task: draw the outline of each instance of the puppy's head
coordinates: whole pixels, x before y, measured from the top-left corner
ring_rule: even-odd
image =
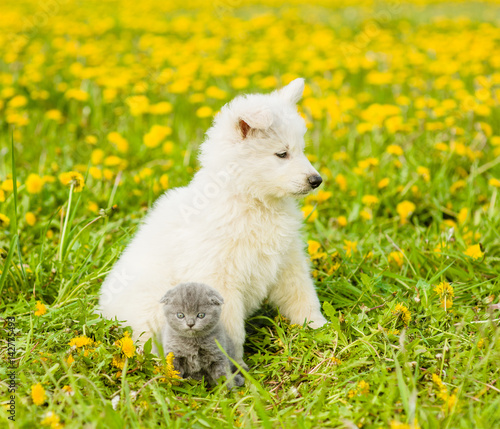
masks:
[[[303,196],[320,185],[323,180],[304,154],[304,135],[306,131],[305,122],[298,112],[296,104],[301,97],[304,89],[304,79],[296,79],[286,86],[270,94],[256,94],[238,97],[224,107],[214,121],[214,125],[207,133],[207,139],[203,145],[200,160],[203,166],[216,174],[231,165],[233,185],[246,192],[262,198],[270,197]]]

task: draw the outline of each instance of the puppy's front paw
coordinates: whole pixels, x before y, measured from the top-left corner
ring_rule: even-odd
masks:
[[[312,320],[308,325],[309,327],[313,329],[317,329],[325,325],[328,322],[321,314],[317,316],[312,318]]]

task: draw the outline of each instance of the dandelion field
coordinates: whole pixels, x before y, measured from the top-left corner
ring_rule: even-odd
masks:
[[[500,8],[496,2],[376,2],[357,0],[308,3],[300,1],[248,2],[244,0],[166,2],[143,1],[3,0],[0,9],[0,278],[2,330],[1,344],[0,427],[101,428],[145,427],[422,428],[491,428],[500,426],[500,278],[500,29]],[[229,391],[224,385],[211,389],[198,382],[177,380],[170,361],[162,361],[133,344],[128,328],[94,315],[100,285],[156,197],[169,188],[186,185],[197,168],[196,152],[217,109],[240,93],[273,91],[298,76],[306,78],[306,89],[299,107],[309,127],[307,153],[325,181],[318,191],[300,202],[305,217],[304,236],[325,316],[332,323],[316,331],[290,324],[267,305],[248,321],[245,359],[250,368],[245,387]],[[10,413],[14,389],[15,414]]]

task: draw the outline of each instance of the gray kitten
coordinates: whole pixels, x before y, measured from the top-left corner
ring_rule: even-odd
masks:
[[[174,366],[183,378],[191,378],[200,380],[204,377],[210,384],[214,385],[220,377],[225,376],[229,378],[236,369],[218,347],[215,341],[216,339],[229,356],[234,357],[234,346],[220,321],[223,299],[219,292],[206,284],[198,283],[182,283],[169,290],[160,301],[164,306],[164,313],[167,319],[162,332],[162,343],[165,355],[174,352]],[[244,386],[244,378],[239,374],[234,374],[233,384],[237,386]]]

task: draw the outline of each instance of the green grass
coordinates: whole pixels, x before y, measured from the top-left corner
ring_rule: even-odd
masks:
[[[500,80],[496,66],[500,57],[498,31],[491,23],[498,19],[499,7],[484,3],[453,4],[453,20],[443,20],[448,4],[418,6],[402,5],[385,24],[378,12],[390,10],[384,3],[372,9],[339,6],[295,8],[224,4],[224,14],[211,23],[219,9],[169,11],[170,3],[142,9],[115,8],[116,4],[96,1],[75,10],[65,2],[30,34],[26,44],[0,43],[0,193],[0,213],[10,218],[10,225],[0,224],[1,318],[15,317],[16,423],[9,422],[7,322],[1,340],[0,427],[60,427],[47,417],[50,412],[67,428],[231,427],[287,428],[491,428],[500,426],[500,310],[500,219],[498,189],[490,180],[500,178]],[[245,387],[229,390],[223,383],[211,390],[198,381],[166,379],[147,346],[127,360],[121,371],[112,360],[123,356],[117,343],[131,329],[94,314],[100,285],[151,205],[163,191],[159,177],[168,174],[169,188],[186,185],[198,166],[195,155],[212,118],[197,118],[198,107],[209,106],[214,112],[238,93],[270,91],[261,79],[275,75],[277,84],[290,72],[302,74],[311,87],[300,107],[310,123],[307,151],[325,180],[319,195],[304,202],[317,210],[305,220],[304,239],[319,243],[311,263],[325,317],[332,323],[318,330],[292,325],[267,304],[247,322]],[[215,58],[223,68],[234,56],[253,69],[246,89],[234,89],[235,70],[220,75],[203,72]],[[379,120],[366,117],[368,106],[378,104],[377,113],[398,105],[407,130],[393,130],[384,118],[373,131],[365,133],[357,126]],[[168,100],[174,109],[167,115],[131,115],[126,97],[145,93],[152,104]],[[172,127],[172,149],[145,147],[142,139],[155,123]],[[200,66],[186,92],[172,93],[169,85],[185,77],[175,75],[163,82],[159,71],[170,68],[189,75],[189,59]],[[104,90],[114,86],[100,81],[99,66],[118,81],[127,70],[135,70],[112,101],[104,100]],[[86,181],[82,192],[74,192],[59,181],[59,173],[79,170]],[[378,84],[368,80],[370,65],[358,66],[373,57],[378,71],[395,70],[390,84]],[[37,3],[8,1],[6,9],[36,19]],[[442,281],[452,285],[454,296],[444,309],[436,288]],[[129,151],[121,152],[106,137],[116,130],[129,141]],[[3,22],[0,34],[24,34],[19,18]],[[30,192],[27,177],[33,173],[48,177],[39,193]],[[227,91],[223,98],[192,99],[211,85]],[[67,88],[82,88],[90,95],[82,102],[65,96]],[[176,22],[166,29],[157,26],[172,14],[185,17],[191,25]],[[408,200],[416,206],[405,222],[396,206]],[[380,20],[372,38],[362,37],[367,22],[374,17]],[[458,104],[441,116],[432,109],[450,99]],[[69,342],[81,336],[92,339],[91,345],[71,349]],[[36,405],[31,387],[40,383],[47,395]],[[475,260],[463,252],[480,243],[485,253]],[[105,164],[108,156],[118,156],[128,163],[121,168]],[[27,106],[9,107],[14,94],[26,97]],[[49,109],[60,110],[63,120],[59,123],[44,116]],[[10,118],[11,113],[30,115],[25,126]],[[387,149],[393,143],[402,147],[403,155],[390,154]],[[109,177],[96,178],[90,169],[109,170]],[[371,208],[362,201],[367,194],[379,199]],[[283,46],[276,48],[274,31],[282,31]],[[38,300],[46,306],[46,314],[35,315]],[[376,158],[378,164],[359,169],[367,158]],[[470,95],[478,106],[468,110],[464,100]],[[191,49],[202,39],[203,51],[196,56]],[[79,75],[75,62],[87,67],[88,76]],[[492,97],[483,101],[484,77]],[[435,83],[443,77],[456,83],[441,87]],[[86,47],[75,54],[68,40]],[[452,60],[459,63],[458,71],[445,71]],[[104,160],[93,159],[94,149],[102,149]],[[348,57],[338,48],[347,42],[351,49]],[[400,94],[409,97],[409,105],[398,104]],[[337,101],[343,116],[333,120]],[[29,224],[25,214],[34,213],[37,222]],[[248,19],[263,12],[268,14],[253,23]],[[448,151],[436,149],[437,142],[446,142]],[[10,190],[7,183],[17,177],[19,184]],[[169,58],[186,50],[189,58]],[[417,167],[428,167],[430,181]],[[350,255],[346,240],[357,243]],[[386,187],[377,186],[384,177],[390,180]],[[264,65],[254,63],[258,51]],[[322,45],[329,34],[335,42]],[[108,15],[118,20],[107,26]],[[476,107],[489,106],[487,114]],[[47,91],[47,99],[36,92]]]

